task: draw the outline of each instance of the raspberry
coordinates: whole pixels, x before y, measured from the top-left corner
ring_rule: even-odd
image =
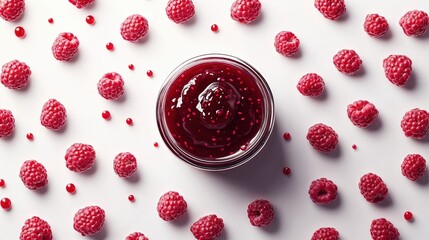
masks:
[[[338,143],[338,136],[337,134],[331,127],[321,123],[319,123],[314,125],[308,129],[308,132],[306,137],[310,144],[317,150],[324,153],[332,151],[335,149]]]
[[[286,31],[281,31],[276,35],[274,45],[276,49],[277,52],[285,56],[291,56],[296,53],[299,49],[300,41],[292,32]]]
[[[324,228],[320,228],[314,232],[312,237],[311,240],[339,240],[339,233],[335,228],[329,227],[322,227]]]
[[[323,93],[325,85],[323,78],[317,74],[313,73],[310,73],[305,75],[298,81],[297,88],[300,93],[305,96],[311,96],[315,97],[319,96]]]
[[[176,23],[183,23],[192,18],[195,13],[195,8],[193,3],[192,0],[169,0],[166,7],[166,13],[169,19],[170,19]]]
[[[87,7],[89,5],[95,1],[96,0],[69,0],[70,3],[74,5],[79,9]]]
[[[124,153],[120,153],[115,157],[114,162],[114,170],[117,175],[122,178],[126,178],[131,176],[137,169],[137,161],[133,154],[132,154],[128,152],[122,152]]]
[[[14,130],[15,126],[15,120],[13,116],[11,111],[4,109],[0,109],[0,138],[4,138],[10,136]]]
[[[354,125],[358,127],[365,128],[372,124],[378,115],[378,111],[375,106],[371,103],[365,100],[358,100],[353,103],[348,105],[347,109],[347,113],[349,118]]]
[[[312,201],[317,204],[326,205],[335,200],[337,196],[337,187],[334,183],[334,182],[328,179],[324,178],[320,178],[313,181],[310,185],[308,192]]]
[[[91,235],[96,233],[101,230],[104,224],[105,218],[105,211],[101,208],[97,206],[89,206],[78,210],[74,217],[74,222],[73,226],[76,231],[82,234],[82,236]]]
[[[31,190],[35,190],[40,189],[44,187],[48,184],[48,177],[47,172],[44,166],[40,163],[34,160],[26,160],[21,167],[19,176],[26,187]]]
[[[113,100],[117,99],[123,95],[124,93],[124,83],[123,79],[121,75],[115,72],[111,72],[103,75],[101,79],[99,81],[97,85],[99,94],[104,98],[109,100]]]
[[[411,110],[407,112],[406,112],[401,121],[401,127],[404,132],[405,136],[416,139],[421,139],[425,138],[428,132],[429,128],[429,114],[426,110],[418,109],[420,108],[415,108]]]
[[[416,36],[423,35],[426,31],[428,29],[429,23],[429,18],[427,13],[423,11],[415,10],[407,12],[400,20],[399,23],[402,28],[404,32],[407,36]]]
[[[176,219],[181,216],[186,212],[187,208],[187,204],[183,197],[178,193],[174,191],[170,191],[161,196],[158,202],[157,209],[159,215],[163,220],[167,221],[171,221]]]
[[[385,75],[388,79],[389,81],[398,86],[404,86],[410,78],[412,70],[412,63],[411,59],[404,55],[390,55],[390,56],[383,60],[383,65],[385,73]]]
[[[241,23],[246,24],[250,23],[256,20],[256,19],[260,14],[262,5],[261,4],[259,0],[236,0],[232,5],[230,10],[232,19]]]
[[[77,52],[78,50],[79,45],[79,41],[77,37],[72,33],[67,32],[63,32],[58,35],[53,44],[51,49],[54,57],[58,60],[61,61],[70,61]]]
[[[149,238],[148,238],[142,233],[138,232],[134,232],[134,233],[128,235],[125,240],[149,240]]]
[[[371,224],[370,231],[371,236],[373,240],[398,240],[400,235],[400,234],[397,228],[389,221],[384,218],[380,218],[378,219],[374,219]]]
[[[0,76],[1,82],[4,86],[10,89],[20,89],[28,85],[29,80],[31,73],[31,71],[29,67],[26,63],[18,61],[19,60],[14,60],[7,63],[5,63],[2,67],[2,71]]]
[[[378,14],[368,14],[365,19],[364,26],[364,30],[371,36],[376,37],[380,37],[384,35],[388,30],[389,29],[389,25],[386,19]]]
[[[266,226],[270,224],[274,217],[274,211],[273,207],[269,201],[265,200],[255,200],[248,205],[247,212],[250,222],[253,226],[262,227]]]
[[[51,130],[58,130],[63,127],[66,123],[67,117],[66,109],[65,108],[60,102],[55,99],[50,99],[43,105],[40,120],[42,125]]]
[[[194,236],[197,240],[213,240],[220,236],[223,230],[224,226],[223,219],[218,217],[214,214],[204,216],[194,223],[191,225],[190,230]]]
[[[49,224],[44,220],[36,216],[34,216],[31,218],[26,220],[23,227],[22,227],[20,235],[20,240],[52,240],[53,238],[51,228]]]
[[[82,172],[92,167],[95,161],[96,155],[95,151],[91,145],[79,143],[76,143],[66,150],[65,158],[66,162],[66,167],[70,170],[76,172]]]
[[[347,75],[352,75],[356,73],[360,68],[362,64],[362,61],[357,53],[353,50],[343,49],[338,52],[333,58],[333,62],[337,69],[341,72]]]
[[[7,21],[15,21],[19,19],[22,15],[25,9],[25,1],[23,0],[4,0],[0,1],[0,17]]]
[[[346,6],[344,0],[315,0],[314,5],[324,17],[331,20],[335,20],[339,18],[342,14],[344,14],[346,10]]]
[[[121,35],[123,38],[125,40],[133,42],[136,42],[142,39],[147,33],[149,29],[149,27],[148,22],[146,18],[138,14],[135,14],[128,17],[122,22],[120,30],[121,30]]]
[[[416,181],[423,177],[424,174],[426,170],[426,161],[421,155],[417,154],[410,154],[405,157],[403,162],[401,166],[402,174],[410,180],[412,181]]]
[[[359,187],[360,191],[363,196],[368,202],[375,203],[379,202],[383,200],[387,197],[388,193],[388,189],[386,185],[381,178],[377,175],[372,173],[369,173],[364,175],[360,178]]]

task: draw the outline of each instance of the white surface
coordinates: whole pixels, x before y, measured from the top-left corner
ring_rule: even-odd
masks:
[[[92,239],[124,239],[130,232],[141,231],[151,239],[194,239],[188,227],[200,217],[213,212],[224,219],[225,229],[221,240],[254,239],[310,239],[313,231],[322,226],[332,226],[339,230],[342,240],[370,239],[369,228],[372,218],[386,217],[400,230],[402,240],[421,240],[429,238],[427,206],[429,198],[428,178],[422,183],[413,183],[401,175],[400,164],[407,153],[419,153],[429,159],[429,141],[413,141],[404,136],[400,127],[400,120],[406,111],[415,107],[429,109],[428,93],[429,89],[429,37],[414,38],[405,36],[398,24],[400,17],[410,9],[429,10],[427,1],[373,0],[347,1],[347,17],[339,21],[326,20],[313,6],[313,1],[263,1],[262,17],[256,24],[242,25],[229,18],[230,1],[211,1],[195,0],[196,14],[190,24],[176,25],[166,17],[164,9],[167,1],[143,0],[129,0],[125,1],[101,0],[88,9],[78,10],[65,0],[27,0],[24,18],[16,23],[0,22],[0,64],[16,59],[26,62],[32,69],[31,86],[25,91],[13,91],[0,86],[0,107],[12,110],[16,119],[16,130],[13,138],[0,141],[0,178],[6,179],[7,187],[0,190],[0,198],[9,197],[14,205],[11,211],[0,211],[1,239],[17,239],[24,220],[36,214],[50,223],[56,240],[83,239],[72,227],[74,213],[80,208],[95,204],[106,210],[105,228]],[[214,173],[197,170],[181,162],[168,150],[158,134],[154,113],[158,90],[168,73],[181,62],[195,55],[212,52],[228,53],[246,60],[263,74],[271,86],[276,102],[276,127],[268,145],[256,159],[234,170]],[[407,54],[413,61],[413,79],[408,88],[397,88],[384,77],[381,61],[390,54]],[[332,126],[340,135],[340,151],[333,155],[318,154],[305,139],[307,128],[318,121]],[[64,161],[65,150],[74,142],[92,143],[97,153],[96,167],[88,174],[77,174],[66,169]],[[380,112],[380,125],[372,130],[363,130],[353,126],[346,115],[346,105],[358,99],[366,99],[374,103]],[[168,190],[175,190],[183,194],[189,205],[187,215],[175,223],[164,222],[157,216],[156,203],[160,196]],[[49,176],[48,190],[41,193],[26,189],[18,176],[21,163],[29,159],[36,159],[46,166]],[[378,205],[367,203],[360,194],[357,186],[360,176],[368,172],[378,173],[389,187],[390,200]],[[66,106],[68,113],[67,129],[59,133],[49,131],[39,124],[41,105],[50,98],[56,98]],[[339,199],[332,207],[321,207],[312,203],[307,194],[309,183],[320,176],[330,178],[339,186]],[[76,61],[69,63],[55,61],[49,48],[56,36],[63,31],[72,31],[80,40],[79,55]],[[121,102],[106,101],[97,94],[96,83],[103,74],[110,71],[118,71],[126,81],[126,99]],[[147,18],[150,26],[149,37],[141,44],[128,43],[120,38],[119,25],[128,16],[137,12]],[[270,199],[276,210],[275,221],[266,229],[252,227],[247,218],[246,205],[257,198]],[[343,47],[356,50],[363,60],[363,71],[355,77],[346,76],[338,72],[332,64],[332,56]],[[327,98],[316,100],[300,95],[295,86],[300,77],[309,72],[319,73],[326,81]],[[113,157],[121,151],[131,151],[138,159],[138,177],[130,181],[121,179],[113,173]],[[282,30],[293,31],[301,40],[300,55],[287,59],[276,52],[273,45],[275,35]],[[363,20],[368,13],[378,13],[386,17],[391,27],[388,39],[371,39],[362,28]],[[21,25],[28,31],[25,40],[14,37],[14,27]],[[416,221],[409,223],[402,218],[407,209],[414,213]],[[72,196],[64,188],[69,181],[76,185],[77,193]],[[101,119],[101,111],[108,109],[112,114],[111,122]],[[94,26],[87,25],[84,18],[91,13],[97,21]],[[283,166],[291,166],[293,173],[289,178],[282,174]],[[292,132],[292,141],[286,142],[281,138],[284,131]],[[106,51],[105,44],[110,41],[115,44],[115,52]],[[32,143],[24,137],[28,131],[34,133],[35,139]],[[127,117],[133,117],[134,126],[130,127],[124,122]],[[220,28],[218,33],[211,32],[210,27],[215,22]],[[127,199],[128,194],[134,194],[137,200],[131,204]],[[145,74],[148,69],[154,70],[154,78],[148,78]],[[131,63],[135,65],[135,72],[126,67]],[[155,140],[161,144],[159,148],[152,147]],[[47,23],[50,16],[55,20],[54,24]],[[352,150],[351,144],[357,144],[358,150]]]

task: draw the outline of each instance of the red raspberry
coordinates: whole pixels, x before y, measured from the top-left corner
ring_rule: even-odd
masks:
[[[281,31],[276,35],[275,40],[274,46],[275,46],[277,52],[285,56],[291,56],[295,54],[299,49],[300,41],[292,32],[286,31]]]
[[[412,181],[416,181],[423,177],[424,174],[426,170],[426,160],[419,154],[410,154],[405,157],[403,162],[401,166],[402,174],[410,180]]]
[[[82,236],[91,235],[96,233],[100,231],[104,224],[105,218],[105,211],[101,208],[97,206],[89,206],[78,210],[74,217],[74,224],[73,226],[76,231],[82,234]]]
[[[15,120],[13,116],[11,111],[4,109],[0,109],[0,138],[4,138],[10,136],[14,130],[15,126]]]
[[[360,191],[363,196],[368,202],[375,203],[379,202],[383,200],[387,197],[388,193],[388,189],[386,185],[381,178],[377,175],[372,173],[369,173],[364,175],[360,178],[359,187]]]
[[[362,64],[362,61],[357,53],[353,50],[343,49],[338,52],[333,58],[333,62],[337,69],[341,72],[347,75],[352,75],[356,73],[360,68]]]
[[[52,240],[53,238],[51,228],[49,224],[44,220],[36,216],[34,216],[31,218],[26,220],[23,227],[22,227],[20,235],[20,240]]]
[[[317,204],[326,205],[330,203],[336,199],[337,195],[337,187],[334,183],[334,182],[328,179],[324,178],[313,180],[309,188],[308,192],[312,201]]]
[[[70,170],[76,172],[82,172],[92,167],[95,161],[96,155],[94,148],[91,145],[79,143],[76,143],[66,150],[65,158],[66,162],[66,167]]]
[[[42,125],[51,130],[58,130],[62,128],[66,123],[67,117],[66,109],[65,108],[60,102],[55,99],[50,99],[43,105],[40,120]]]
[[[183,23],[192,18],[195,13],[195,8],[193,3],[192,0],[169,0],[166,7],[166,13],[169,19],[170,19],[176,23]]]
[[[339,240],[339,233],[335,228],[329,227],[322,227],[324,228],[320,228],[314,232],[312,237],[311,240]]]
[[[163,220],[167,221],[171,221],[176,219],[181,216],[186,212],[187,208],[187,204],[183,197],[178,193],[174,191],[170,191],[161,196],[158,202],[157,209],[159,215]]]
[[[313,73],[310,73],[305,75],[298,81],[297,88],[300,93],[305,96],[311,96],[315,97],[319,96],[323,93],[325,85],[323,78],[317,74]]]
[[[260,199],[261,200],[256,200],[252,202],[248,205],[247,212],[250,222],[253,226],[262,227],[266,226],[270,224],[274,217],[274,211],[273,207],[269,201]]]
[[[122,22],[121,27],[121,35],[123,38],[125,40],[133,42],[136,42],[142,39],[147,33],[149,29],[149,27],[148,22],[146,18],[138,14],[135,14],[128,17]]]
[[[429,23],[429,18],[427,13],[423,11],[415,10],[407,12],[400,20],[399,23],[402,28],[404,32],[407,36],[416,36],[423,35],[426,31],[428,29]]]
[[[58,60],[63,61],[70,61],[77,52],[78,50],[79,45],[79,41],[77,37],[72,33],[67,32],[63,32],[58,35],[53,44],[51,49],[54,57]]]
[[[126,178],[131,176],[137,169],[137,161],[133,154],[132,154],[128,152],[122,152],[124,153],[120,153],[115,157],[114,162],[114,170],[117,175],[122,178]]]
[[[337,134],[331,127],[321,123],[319,123],[314,125],[308,129],[308,132],[306,137],[310,144],[317,150],[321,152],[328,152],[333,151],[336,147],[338,143],[338,136]]]
[[[142,233],[138,232],[134,232],[134,233],[128,235],[125,240],[149,240],[149,238],[148,238]]]
[[[388,30],[389,29],[389,25],[386,19],[378,14],[368,14],[365,19],[364,26],[364,30],[371,36],[376,37],[380,37],[384,35]]]
[[[22,15],[25,9],[25,1],[23,0],[4,0],[0,1],[0,17],[7,21],[15,21],[19,19]]]
[[[420,108],[415,108],[411,110],[407,112],[406,112],[401,121],[401,127],[404,132],[405,136],[416,139],[421,139],[425,138],[428,132],[429,128],[429,114],[426,110],[418,109]]]
[[[371,236],[373,240],[398,240],[400,235],[400,234],[397,228],[389,221],[384,218],[380,218],[378,219],[374,219],[371,224],[370,231]]]
[[[92,3],[96,1],[94,0],[69,0],[70,3],[74,5],[79,9],[84,8],[91,4]]]
[[[103,75],[101,79],[99,81],[97,85],[99,94],[104,98],[109,100],[113,100],[117,99],[123,95],[124,93],[124,83],[123,79],[121,75],[115,72],[111,72]]]
[[[262,5],[261,4],[259,0],[237,0],[232,4],[231,9],[231,18],[241,23],[246,24],[250,23],[256,20],[256,19],[260,14]]]
[[[346,10],[346,6],[344,0],[315,0],[315,1],[314,5],[324,17],[331,20],[335,20],[339,18],[342,14],[344,14]]]
[[[194,223],[191,225],[190,230],[194,236],[197,240],[214,240],[221,235],[222,232],[224,227],[223,219],[218,217],[214,214],[204,216]]]
[[[48,184],[48,177],[47,172],[44,166],[40,163],[34,160],[26,160],[21,167],[19,176],[26,187],[31,190],[35,190],[40,189],[44,187]]]
[[[26,63],[18,61],[19,60],[14,60],[7,63],[2,66],[2,71],[0,76],[1,80],[1,83],[6,87],[10,89],[20,89],[28,85],[29,79],[32,72],[31,71],[29,67]]]
[[[388,79],[389,81],[398,86],[404,86],[410,78],[412,70],[412,63],[411,59],[404,55],[390,55],[390,56],[383,60],[383,65],[385,73],[385,75]]]
[[[347,113],[349,118],[354,125],[363,128],[365,128],[372,124],[378,115],[378,111],[375,106],[371,103],[365,100],[359,100],[352,103],[354,104],[349,104],[347,108]]]

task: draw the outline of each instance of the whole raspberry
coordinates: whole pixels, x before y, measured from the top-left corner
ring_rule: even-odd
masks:
[[[1,0],[0,3],[0,17],[7,21],[15,21],[19,19],[22,15],[25,9],[25,1],[23,0]]]
[[[23,227],[22,227],[20,235],[20,240],[52,240],[53,238],[51,228],[49,224],[44,220],[36,216],[34,216],[31,218],[26,220]]]
[[[131,176],[137,169],[137,161],[133,154],[132,154],[128,152],[122,152],[124,153],[120,153],[115,157],[114,162],[114,170],[117,175],[122,178],[126,178]]]
[[[334,182],[328,179],[324,178],[320,178],[313,181],[310,185],[308,192],[310,197],[313,202],[318,204],[325,205],[329,204],[330,203],[336,199],[337,195],[337,187],[334,183]]]
[[[82,236],[91,235],[96,233],[100,231],[104,224],[105,218],[105,211],[101,208],[97,206],[89,206],[78,210],[74,217],[74,222],[73,226],[76,231],[82,234]]]
[[[123,95],[124,93],[124,83],[123,79],[121,75],[115,72],[111,72],[103,75],[101,79],[99,81],[97,85],[99,94],[104,98],[109,100],[113,100],[117,99]]]
[[[339,240],[339,233],[335,228],[329,227],[323,227],[321,228],[320,228],[314,232],[312,237],[311,240]]]
[[[343,49],[338,52],[333,58],[333,62],[337,69],[341,72],[347,75],[352,75],[356,73],[360,68],[362,64],[362,61],[357,53],[353,50]]]
[[[403,162],[401,166],[402,174],[410,180],[412,181],[416,181],[423,177],[423,176],[426,171],[426,160],[419,154],[410,154],[405,157]]]
[[[65,108],[60,102],[55,99],[50,99],[43,105],[40,120],[42,125],[51,130],[58,130],[62,128],[66,123],[67,117],[66,109]]]
[[[136,42],[142,39],[147,33],[149,29],[149,27],[148,22],[146,18],[138,14],[133,14],[125,19],[122,23],[120,28],[121,34],[124,40],[130,41],[132,42]]]
[[[297,88],[300,93],[305,96],[311,96],[315,97],[319,96],[323,93],[325,85],[323,78],[317,74],[313,73],[310,73],[305,75],[298,81]]]
[[[96,155],[94,148],[90,145],[88,144],[76,143],[69,147],[66,151],[65,157],[66,163],[66,167],[70,170],[76,172],[82,172],[92,167],[95,161]]]
[[[51,49],[54,57],[58,60],[63,61],[70,61],[77,52],[78,50],[79,45],[79,41],[77,37],[72,33],[67,32],[63,32],[58,35],[53,44]]]
[[[331,20],[335,20],[339,18],[342,14],[344,14],[346,10],[346,6],[344,0],[315,0],[314,5],[324,17]]]
[[[405,136],[416,139],[421,139],[425,138],[429,130],[429,114],[426,110],[418,109],[420,108],[415,108],[411,110],[406,112],[401,121],[401,127],[405,135]]]
[[[347,109],[347,113],[349,118],[354,125],[358,127],[365,128],[372,124],[377,117],[378,115],[378,111],[374,105],[368,101],[364,100],[358,100],[353,103],[348,105]]]
[[[262,6],[259,0],[236,0],[232,5],[230,11],[231,11],[230,15],[234,20],[244,24],[247,24],[252,22],[255,21],[260,14]]]
[[[321,123],[319,123],[314,125],[308,129],[308,132],[306,137],[310,144],[317,150],[324,153],[332,151],[335,149],[338,143],[338,136],[337,134],[331,127]]]
[[[15,120],[13,116],[11,111],[4,109],[0,109],[0,138],[4,138],[9,136],[13,133],[15,126]]]
[[[380,218],[378,219],[374,219],[371,224],[370,231],[371,236],[373,240],[398,240],[400,235],[400,234],[397,228],[389,221],[384,218]]]
[[[387,197],[388,193],[388,189],[386,185],[381,178],[377,175],[372,173],[369,173],[364,175],[360,178],[359,187],[360,191],[363,196],[368,202],[375,203],[379,202],[383,200]]]
[[[23,164],[20,169],[20,173],[19,175],[22,181],[27,188],[31,190],[35,190],[40,189],[44,187],[48,184],[48,177],[47,172],[44,166],[40,163],[34,160],[28,160],[23,163]]]
[[[429,26],[429,18],[427,13],[423,11],[417,10],[407,12],[400,20],[399,23],[402,28],[404,32],[407,36],[417,36],[422,35],[425,33]]]
[[[276,49],[277,52],[285,56],[291,56],[295,54],[299,49],[300,41],[292,32],[286,31],[281,31],[276,35],[274,45]]]
[[[128,235],[125,240],[148,240],[150,239],[146,237],[143,233],[139,232],[135,232],[133,233]]]
[[[385,73],[385,75],[388,79],[389,81],[398,86],[404,86],[408,81],[411,75],[412,71],[412,60],[406,56],[404,55],[390,55],[390,56],[383,60],[383,65]]]
[[[273,207],[269,201],[260,199],[261,200],[256,200],[252,202],[248,205],[247,212],[250,222],[253,226],[262,227],[266,226],[270,224],[274,217],[274,211]]]
[[[31,73],[31,71],[29,67],[26,63],[18,61],[19,60],[14,60],[4,64],[2,67],[1,76],[0,74],[1,83],[6,87],[10,89],[20,89],[28,85],[29,80]]]
[[[96,1],[94,0],[69,0],[70,3],[74,5],[79,9],[84,8],[91,4],[92,3]]]
[[[389,29],[389,25],[386,19],[378,14],[368,14],[365,19],[364,25],[364,29],[370,36],[375,37],[380,37],[384,35],[388,30]]]
[[[193,3],[192,0],[169,0],[166,7],[166,13],[168,17],[168,18],[176,23],[183,23],[187,21],[191,18],[192,18],[195,13],[195,8]]]
[[[194,236],[197,240],[214,240],[221,235],[222,232],[224,227],[223,219],[218,217],[214,214],[213,214],[202,217],[198,221],[194,222],[190,228],[190,230]]]
[[[159,215],[163,220],[167,221],[171,221],[176,219],[181,216],[186,212],[187,208],[187,204],[183,197],[177,192],[173,191],[169,191],[161,196],[158,202],[157,209]]]

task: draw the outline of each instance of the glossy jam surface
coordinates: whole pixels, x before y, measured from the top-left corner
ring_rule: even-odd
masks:
[[[177,144],[189,154],[201,158],[222,158],[246,150],[249,143],[256,135],[260,129],[264,110],[264,102],[262,94],[252,75],[239,67],[221,62],[206,62],[194,66],[181,73],[170,86],[166,95],[165,116],[168,129]]]

